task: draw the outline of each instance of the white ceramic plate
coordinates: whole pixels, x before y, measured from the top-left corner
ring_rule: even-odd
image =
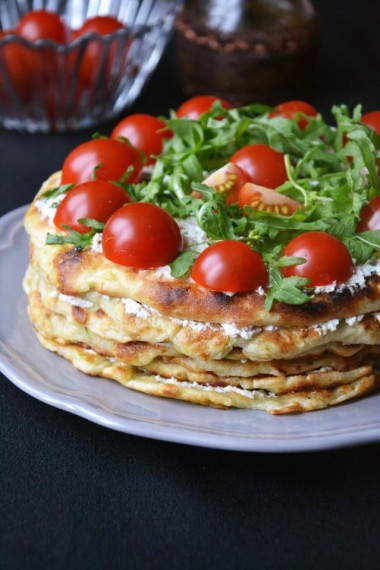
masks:
[[[34,334],[26,313],[26,300],[21,284],[28,260],[28,240],[23,228],[22,221],[26,206],[9,213],[0,219],[0,370],[17,386],[32,396],[51,405],[76,414],[101,425],[126,433],[169,441],[223,449],[266,452],[319,450],[380,440],[380,393],[341,406],[300,415],[286,416],[272,416],[264,412],[244,410],[220,410],[149,396],[129,390],[110,380],[86,376],[74,369],[70,363],[41,347]]]

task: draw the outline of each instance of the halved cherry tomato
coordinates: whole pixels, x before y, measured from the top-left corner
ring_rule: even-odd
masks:
[[[231,162],[222,167],[208,176],[202,183],[206,185],[215,188],[216,192],[222,194],[226,194],[226,205],[232,205],[238,201],[239,192],[241,188],[249,179],[248,174],[238,166]],[[193,191],[192,195],[198,198],[202,198],[202,196],[199,192]]]
[[[173,261],[182,249],[182,236],[177,223],[170,214],[158,206],[150,203],[139,202],[125,205],[114,213],[109,219],[104,228],[102,241],[104,254],[107,259],[122,265],[143,269],[153,268],[165,265]]]
[[[176,113],[178,118],[187,117],[190,119],[195,120],[199,118],[203,114],[211,109],[212,105],[215,101],[219,101],[224,109],[232,109],[232,105],[227,101],[219,97],[208,95],[202,95],[200,96],[196,96],[186,101],[178,108]]]
[[[126,143],[119,140],[115,140],[106,138],[99,138],[84,143],[75,148],[66,158],[63,165],[61,184],[79,183],[88,181],[93,178],[94,170],[98,166],[95,175],[97,179],[116,181],[121,179],[125,173],[128,167],[132,166],[133,170],[131,174],[128,178],[128,182],[133,183],[138,181],[142,164],[141,156],[138,150]]]
[[[334,282],[341,283],[346,281],[350,278],[354,271],[354,265],[348,249],[340,240],[329,234],[317,231],[311,231],[300,235],[290,241],[283,251],[283,256],[292,256],[306,258],[305,262],[301,264],[288,266],[281,269],[284,277],[296,276],[309,278],[311,282],[309,286],[322,286],[330,284]]]
[[[43,10],[36,10],[25,14],[19,21],[16,31],[23,37],[32,42],[43,39],[49,39],[61,44],[67,43],[70,39],[71,34],[69,29],[57,14]]]
[[[126,191],[113,183],[102,180],[94,180],[79,184],[74,188],[68,192],[58,207],[54,218],[54,222],[56,226],[62,229],[62,224],[68,225],[73,229],[81,233],[86,233],[91,230],[77,221],[80,219],[85,218],[90,218],[105,223],[112,214],[123,205],[131,200]]]
[[[313,116],[317,116],[317,111],[313,106],[306,102],[298,100],[294,100],[290,101],[284,102],[275,107],[277,111],[270,113],[269,116],[270,118],[280,116],[292,119],[296,115],[300,113],[309,117]],[[308,123],[307,119],[303,116],[298,116],[297,120],[299,128],[303,130],[307,127]]]
[[[230,161],[236,164],[248,174],[250,181],[261,186],[273,189],[284,183],[287,179],[287,175],[284,160],[284,155],[276,151],[269,146],[264,144],[253,144],[244,147],[239,150],[231,157]]]
[[[365,124],[372,129],[379,135],[380,135],[380,111],[374,111],[364,114],[361,118],[361,122]]]
[[[213,244],[203,251],[196,260],[191,271],[191,276],[194,281],[205,288],[215,291],[222,292],[240,292],[254,290],[261,286],[267,285],[268,281],[268,273],[265,265],[260,255],[252,250],[247,244],[234,240],[225,240]]]
[[[380,229],[380,194],[371,199],[370,203],[362,207],[360,215],[360,220],[355,231],[362,232],[376,230]]]
[[[145,154],[147,158],[146,164],[153,164],[155,161],[151,155],[158,155],[162,152],[163,146],[163,139],[173,137],[173,132],[168,129],[165,122],[153,116],[146,114],[134,114],[125,118],[116,125],[111,134],[111,138],[116,139],[119,137],[127,138],[135,148],[137,148]]]
[[[290,216],[298,209],[304,209],[303,204],[271,189],[247,182],[240,190],[238,198],[240,207],[249,206],[260,211],[278,214],[285,216]]]
[[[90,41],[86,47],[79,72],[79,82],[85,87],[95,83],[99,70],[99,66],[102,60],[103,46],[98,40],[95,39]],[[75,39],[85,35],[95,33],[102,36],[111,34],[125,27],[122,22],[111,16],[96,16],[85,21],[81,28],[75,31],[74,35]],[[110,48],[107,63],[107,72],[112,69],[113,61],[116,55],[117,47],[115,42]],[[127,45],[126,52],[129,50]]]

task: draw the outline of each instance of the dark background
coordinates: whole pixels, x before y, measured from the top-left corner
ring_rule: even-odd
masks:
[[[107,430],[75,416],[47,406],[26,395],[0,376],[0,565],[2,569],[126,568],[131,569],[191,568],[346,569],[379,568],[380,492],[380,443],[348,449],[300,454],[248,454],[195,448],[130,436]],[[314,0],[323,20],[322,48],[315,84],[309,100],[325,115],[333,103],[363,104],[365,111],[380,109],[380,88],[379,5],[377,0]],[[0,154],[1,214],[31,200],[43,180],[61,165],[64,157],[73,147],[89,137],[89,132],[60,135],[28,135],[0,130]],[[129,112],[166,113],[184,100],[177,78],[174,49],[172,44],[143,94]],[[112,125],[104,125],[103,132],[108,133]]]

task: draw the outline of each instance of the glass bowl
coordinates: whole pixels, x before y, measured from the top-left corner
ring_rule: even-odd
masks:
[[[31,132],[68,131],[91,127],[114,117],[133,102],[140,93],[149,76],[155,68],[169,39],[175,16],[181,3],[177,0],[1,0],[0,5],[0,30],[6,33],[0,35],[0,122],[4,127]],[[21,17],[28,12],[42,9],[57,13],[72,30],[78,29],[87,19],[102,15],[112,15],[126,26],[108,35],[94,33],[83,35],[64,45],[45,39],[32,42],[13,33]],[[95,49],[98,55],[96,67],[91,71],[91,80],[84,80],[87,49]]]

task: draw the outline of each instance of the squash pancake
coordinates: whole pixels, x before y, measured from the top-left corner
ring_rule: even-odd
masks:
[[[280,118],[271,119],[268,113],[248,107],[240,110],[216,111],[198,121],[172,119],[169,124],[176,134],[166,142],[162,158],[158,157],[151,181],[129,186],[123,179],[117,183],[132,196],[133,208],[143,202],[165,209],[178,232],[178,246],[169,265],[114,262],[107,252],[111,239],[107,233],[109,217],[104,228],[99,220],[87,219],[88,233],[54,225],[54,214],[73,188],[61,186],[62,172],[56,172],[44,183],[26,213],[24,226],[30,237],[30,261],[23,284],[28,300],[28,314],[42,346],[70,361],[79,370],[91,376],[99,376],[115,380],[127,388],[148,394],[219,408],[239,408],[263,410],[276,415],[322,409],[375,391],[380,381],[380,290],[379,229],[356,230],[362,208],[380,192],[377,170],[378,148],[356,115],[351,119],[344,108],[334,109],[340,127],[332,130],[320,117],[312,118],[302,133],[295,120]],[[227,187],[214,188],[206,175],[226,164],[237,149],[248,145],[271,145],[284,155],[284,182],[275,190],[259,187],[262,198],[269,189],[271,198],[292,206],[291,212],[263,202],[228,203]],[[257,286],[229,285],[236,280],[235,270],[226,271],[228,288],[204,284],[195,270],[207,249],[230,242],[236,243],[262,264],[261,281]],[[330,260],[330,251],[319,258],[311,277],[302,273],[307,254],[283,253],[299,237],[313,234],[340,244],[348,259],[342,270],[345,278],[331,277],[324,262]],[[251,181],[247,191],[256,191]]]

